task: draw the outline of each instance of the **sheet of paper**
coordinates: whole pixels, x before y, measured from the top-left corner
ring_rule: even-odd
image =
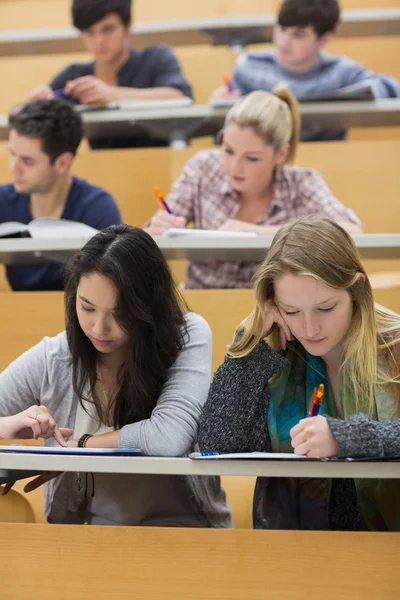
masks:
[[[240,453],[217,454],[211,453],[203,453],[195,452],[188,455],[193,459],[235,459],[278,460],[287,460],[306,459],[307,457],[303,456],[299,456],[294,454],[288,453],[266,453],[262,452]]]
[[[198,238],[203,237],[228,238],[252,238],[256,237],[256,233],[252,232],[221,231],[217,230],[189,229],[179,229],[171,228],[163,233],[163,237],[185,237]]]

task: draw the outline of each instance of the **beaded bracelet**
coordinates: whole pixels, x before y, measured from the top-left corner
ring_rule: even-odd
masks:
[[[83,434],[79,439],[77,445],[78,448],[85,448],[87,442],[90,437],[93,437],[93,435],[89,434],[85,433],[87,434]]]

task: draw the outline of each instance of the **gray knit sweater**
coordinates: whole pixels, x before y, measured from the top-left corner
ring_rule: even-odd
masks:
[[[267,451],[271,448],[266,424],[269,404],[268,380],[285,366],[286,360],[262,341],[256,347],[248,356],[238,359],[226,357],[224,363],[218,368],[209,392],[207,401],[203,409],[199,431],[198,442],[202,451],[212,451],[222,453],[238,452]],[[358,413],[346,421],[335,418],[327,417],[331,429],[338,443],[338,457],[379,457],[400,455],[400,420],[378,422],[370,419],[366,414]]]
[[[284,368],[287,360],[275,352],[264,342],[260,342],[248,356],[238,359],[227,357],[216,373],[202,415],[199,428],[198,443],[201,451],[227,453],[261,451],[271,451],[271,445],[267,427],[267,417],[269,405],[269,394],[268,383],[270,378]],[[329,488],[328,480],[306,480],[299,478],[258,478],[254,495],[254,527],[276,529],[327,529],[358,530],[364,528],[358,505],[354,481],[350,479],[332,480],[329,504],[313,504],[310,500],[309,489]],[[400,420],[377,422],[370,419],[364,414],[356,414],[347,421],[328,417],[328,422],[338,443],[338,457],[382,457],[400,454]]]

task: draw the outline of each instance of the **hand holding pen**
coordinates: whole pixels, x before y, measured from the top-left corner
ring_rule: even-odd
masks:
[[[328,458],[338,454],[338,445],[330,427],[328,421],[325,417],[318,415],[322,403],[324,392],[324,385],[321,383],[319,387],[314,389],[308,413],[312,418],[307,418],[303,419],[294,427],[290,430],[291,444],[294,449],[295,454],[310,457]]]
[[[185,228],[187,223],[185,218],[173,214],[173,212],[166,202],[164,197],[159,188],[155,186],[154,191],[155,198],[161,209],[144,225],[143,229],[153,236],[157,236],[161,235],[168,230],[172,228],[181,229]]]

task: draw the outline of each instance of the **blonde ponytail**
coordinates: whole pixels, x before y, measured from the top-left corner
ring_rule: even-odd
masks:
[[[285,84],[277,84],[272,93],[263,91],[256,91],[246,96],[232,107],[225,118],[225,129],[230,123],[234,123],[241,127],[251,127],[255,133],[263,138],[266,143],[274,147],[275,152],[279,152],[287,143],[291,147],[285,162],[293,162],[297,149],[300,127],[300,118],[298,102]]]
[[[290,111],[292,123],[290,140],[289,138],[290,150],[286,162],[291,163],[294,161],[296,154],[299,140],[301,119],[300,114],[299,105],[297,100],[286,85],[281,83],[276,86],[271,92],[286,103]]]

